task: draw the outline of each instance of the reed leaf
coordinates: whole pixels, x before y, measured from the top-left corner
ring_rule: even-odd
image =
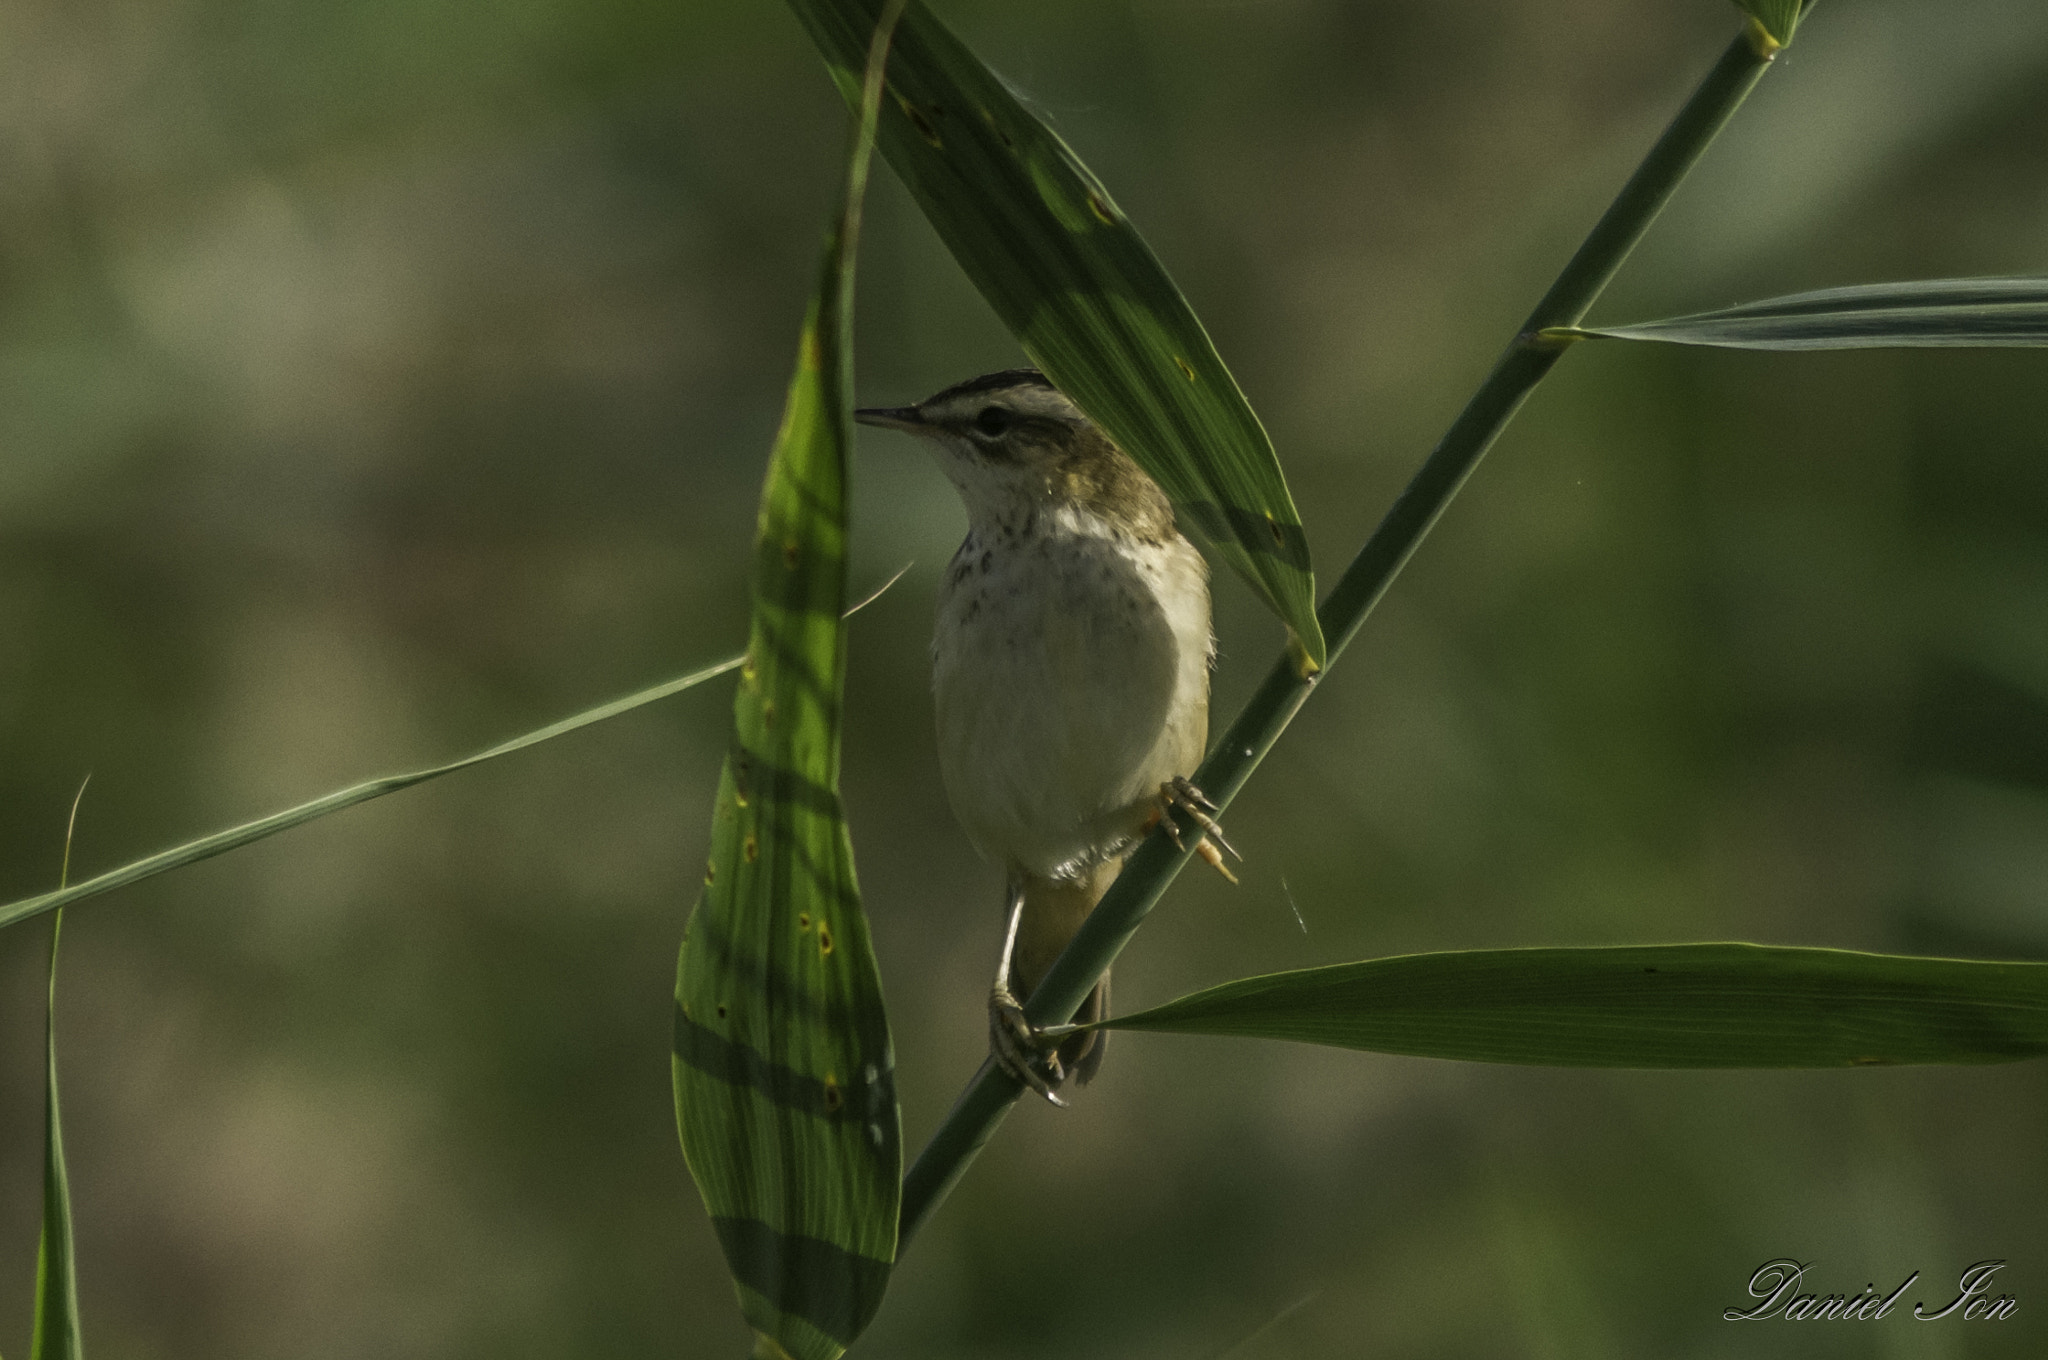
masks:
[[[80,1360],[83,1354],[76,1284],[72,1223],[58,1087],[54,1008],[58,935],[61,929],[61,912],[54,922],[50,949],[49,1004],[46,1033],[46,1100],[43,1214],[38,1243],[33,1328],[29,1360]]]
[[[1826,1068],[1902,1064],[1958,1064],[2012,1061],[2048,1054],[2048,963],[1999,963],[1734,943],[1485,950],[1403,956],[1241,979],[1107,1022],[1109,1028],[1294,1040],[1368,1051],[1496,1063],[1637,1068]]]
[[[1564,340],[1615,339],[1775,351],[1919,347],[2019,347],[2048,345],[2048,275],[1922,281],[1853,286],[1808,292],[1680,317],[1613,327],[1558,327],[1541,332],[1545,337]]]
[[[29,1360],[82,1360],[83,1354],[67,1166],[64,1154],[57,1068],[55,995],[62,917],[61,910],[53,917],[49,950],[46,1020],[46,1102],[43,1213],[38,1245],[34,1314]],[[82,782],[68,819],[59,888],[68,883],[71,849],[79,807],[86,787]]]
[[[695,687],[740,667],[744,657],[734,656],[691,673],[557,721],[464,758],[430,768],[372,779],[145,857],[60,890],[0,905],[0,929],[84,899],[216,856],[342,810],[408,788],[509,755]]]
[[[720,775],[704,889],[689,921],[678,960],[672,1072],[680,1139],[764,1360],[833,1360],[860,1334],[879,1306],[896,1253],[902,1154],[891,1041],[838,790],[841,704],[845,665],[846,464],[851,438],[851,324],[854,252],[889,36],[900,2],[873,28],[838,224],[830,234],[760,502],[750,641],[735,700],[733,744]]]

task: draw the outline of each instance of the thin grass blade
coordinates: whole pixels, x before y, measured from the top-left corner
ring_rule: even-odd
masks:
[[[456,761],[421,770],[373,779],[137,860],[61,890],[0,905],[0,929],[51,910],[216,856],[353,806],[514,753],[688,690],[740,667],[744,658],[736,656],[667,682],[584,711]]]
[[[1175,503],[1183,524],[1199,533],[1267,600],[1294,634],[1305,670],[1325,661],[1307,541],[1270,440],[1191,308],[1141,236],[1079,157],[921,3],[908,8],[891,54],[878,144],[963,269],[1035,362],[1155,478]],[[858,99],[866,43],[882,0],[790,0],[848,100]]]
[[[55,993],[62,918],[61,910],[53,917],[49,953],[46,1023],[46,1106],[43,1216],[38,1246],[34,1320],[29,1360],[83,1360],[82,1335],[76,1285],[75,1258],[67,1170],[63,1147],[55,1036]],[[83,782],[71,808],[60,875],[60,888],[68,882],[70,856],[79,803],[86,788]]]
[[[672,1072],[684,1154],[725,1252],[760,1357],[834,1360],[863,1330],[880,1304],[896,1252],[902,1157],[890,1035],[838,791],[841,699],[845,664],[846,461],[851,439],[851,331],[853,259],[888,37],[900,4],[872,31],[868,75],[849,157],[844,206],[827,248],[759,507],[750,642],[736,697],[734,744],[721,772],[704,890],[689,920],[678,961]]]
[[[1907,347],[1991,347],[2048,345],[2048,275],[1903,282],[1819,290],[1692,315],[1615,327],[1551,329],[1543,334],[1560,339],[1606,338],[1762,350],[1820,350]]]
[[[67,1170],[63,1148],[54,1029],[54,1001],[58,934],[61,928],[61,912],[53,923],[49,972],[50,1004],[46,1034],[46,1104],[43,1215],[37,1254],[34,1323],[29,1360],[78,1360],[83,1354],[76,1284],[72,1226]]]
[[[1730,943],[1636,947],[1488,950],[1404,956],[1242,979],[1106,1023],[1111,1028],[1293,1040],[1370,1051],[1495,1063],[1642,1068],[1822,1068],[1894,1064],[1957,1064],[2014,1061],[2048,1054],[2048,963],[1998,963]]]

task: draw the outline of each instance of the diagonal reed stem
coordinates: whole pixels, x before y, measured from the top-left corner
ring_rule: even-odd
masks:
[[[1356,634],[1367,616],[1526,397],[1547,374],[1570,341],[1539,339],[1539,331],[1579,323],[1687,174],[1768,67],[1779,46],[1752,19],[1736,37],[1660,137],[1503,352],[1488,376],[1322,603],[1317,614],[1329,646],[1328,667],[1304,679],[1284,654],[1195,775],[1195,781],[1220,807],[1228,805]],[[1037,1025],[1064,1023],[1073,1014],[1188,859],[1198,831],[1182,850],[1163,834],[1149,837],[1026,1004],[1026,1015]],[[905,1176],[898,1254],[963,1173],[1023,1091],[1016,1081],[985,1062]]]

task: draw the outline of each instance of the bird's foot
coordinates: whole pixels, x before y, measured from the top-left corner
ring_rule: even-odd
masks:
[[[1177,776],[1162,785],[1159,793],[1160,817],[1177,848],[1185,848],[1181,832],[1173,813],[1177,811],[1184,813],[1205,833],[1206,839],[1195,848],[1197,855],[1234,885],[1238,882],[1218,851],[1218,846],[1242,861],[1241,856],[1229,842],[1213,815],[1221,809],[1186,777]]]
[[[1056,1051],[1030,1023],[1010,989],[1000,983],[990,991],[989,1014],[991,1056],[1003,1070],[1056,1106],[1065,1107],[1066,1103],[1056,1094],[1066,1075]]]

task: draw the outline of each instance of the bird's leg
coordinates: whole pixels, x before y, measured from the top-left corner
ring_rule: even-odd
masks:
[[[1224,862],[1216,847],[1220,846],[1241,861],[1242,857],[1227,840],[1220,825],[1213,816],[1220,808],[1184,776],[1177,776],[1160,786],[1158,819],[1164,822],[1169,836],[1178,848],[1185,848],[1180,830],[1173,812],[1184,812],[1205,834],[1206,839],[1196,847],[1196,853],[1211,867],[1233,884],[1238,881]]]
[[[993,1059],[1005,1071],[1058,1107],[1066,1104],[1055,1092],[1066,1077],[1055,1048],[1048,1046],[1028,1020],[1010,986],[1012,961],[1025,900],[1023,877],[1019,874],[1011,875],[1005,939],[989,1001],[990,1048]]]

